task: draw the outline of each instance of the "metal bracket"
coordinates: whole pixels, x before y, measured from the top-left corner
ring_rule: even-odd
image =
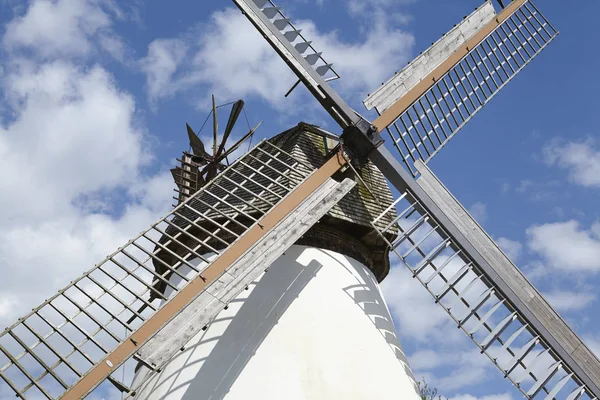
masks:
[[[358,164],[357,166],[362,166],[367,160],[370,153],[384,142],[381,136],[375,127],[368,121],[361,117],[361,119],[356,123],[344,129],[344,130],[341,136],[344,144],[344,150],[350,154],[353,163]]]

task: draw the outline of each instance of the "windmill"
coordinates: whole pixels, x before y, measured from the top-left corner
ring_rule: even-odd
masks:
[[[190,191],[171,212],[14,324],[0,336],[0,377],[20,398],[83,398],[105,381],[132,397],[153,398],[153,393],[169,398],[182,398],[225,385],[226,391],[204,394],[206,398],[266,397],[288,392],[308,398],[338,398],[344,386],[327,396],[327,383],[318,379],[325,373],[329,382],[341,376],[352,395],[368,386],[384,394],[366,398],[416,398],[408,366],[401,364],[401,348],[384,325],[390,316],[376,285],[386,272],[368,268],[367,252],[385,258],[392,251],[474,343],[527,398],[596,399],[600,394],[600,362],[429,169],[426,163],[496,94],[558,34],[530,0],[514,0],[497,14],[489,0],[363,101],[367,108],[375,108],[380,116],[371,122],[359,115],[326,82],[337,77],[332,67],[271,0],[233,0],[240,9],[342,129],[341,137],[307,124],[260,143],[219,173],[217,140],[213,140],[213,155],[198,145],[190,157],[194,168],[204,167],[202,184]],[[208,371],[208,375],[195,375],[194,366],[212,359],[206,348],[222,342],[218,359],[234,360]],[[314,242],[325,242],[332,222],[342,231],[360,231],[362,242],[338,232],[328,242],[343,248],[339,253],[315,249]],[[290,373],[298,360],[324,354],[323,365],[299,365],[297,371],[320,371],[299,384]],[[350,196],[371,201],[364,216],[379,208],[365,229],[363,222],[351,220],[358,212]],[[115,373],[131,358],[139,364],[131,387]],[[249,327],[261,340],[227,353]],[[271,312],[258,319],[255,311],[265,304],[278,316],[274,323]],[[257,303],[245,319],[237,315],[255,296]],[[241,329],[218,333],[222,323],[241,323]],[[296,265],[310,276],[282,277]],[[321,158],[315,163],[299,150],[300,143]],[[400,195],[395,199],[378,178],[386,178]],[[333,336],[335,326],[349,326],[353,328]],[[281,347],[292,336],[299,348]],[[331,345],[320,349],[299,346],[303,343]],[[338,362],[348,354],[356,355],[358,361]],[[292,386],[281,388],[276,384],[280,380]],[[336,321],[317,320],[325,314]],[[339,254],[355,251],[348,259]],[[270,320],[268,336],[263,329]],[[244,303],[244,292],[252,292]]]

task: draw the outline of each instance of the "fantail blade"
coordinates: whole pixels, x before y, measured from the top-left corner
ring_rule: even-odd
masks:
[[[189,125],[186,122],[186,126],[190,144],[192,148],[194,155],[205,158],[209,159],[213,158],[205,151],[205,148],[202,142]]]
[[[236,122],[244,106],[244,100],[238,100],[233,104],[231,111],[223,136],[222,141],[218,149],[216,154],[215,159],[219,158],[225,147],[226,142],[234,127]]]

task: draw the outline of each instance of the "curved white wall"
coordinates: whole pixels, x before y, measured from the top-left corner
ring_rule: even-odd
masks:
[[[320,399],[418,400],[415,382],[395,333],[391,318],[376,281],[370,271],[362,264],[350,258],[334,252],[302,246],[293,246],[225,310],[220,313],[206,331],[201,331],[162,371],[139,390],[136,398],[144,400],[265,399],[281,400]],[[133,387],[148,371],[141,369],[135,379]]]

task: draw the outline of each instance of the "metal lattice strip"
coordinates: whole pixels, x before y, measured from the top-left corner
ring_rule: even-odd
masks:
[[[314,170],[268,142],[263,141],[185,202],[49,299],[0,335],[0,394],[12,389],[19,398],[58,398],[123,342],[130,340],[132,334],[167,302],[163,301],[180,291],[202,272],[192,260],[197,258],[208,264],[223,252],[302,182]],[[127,391],[126,383],[117,381],[114,373],[108,380],[120,390]],[[181,272],[192,269],[196,273],[191,275]],[[177,279],[169,279],[176,274],[179,278],[179,284]]]
[[[413,165],[416,160],[428,161],[497,93],[549,43],[558,33],[530,1],[526,1],[516,11],[500,24],[404,112],[387,129],[401,158],[413,175],[418,175]]]
[[[574,374],[531,327],[511,303],[482,272],[478,266],[454,241],[434,217],[426,211],[410,192],[406,190],[382,216],[395,207],[398,212],[396,219],[387,225],[386,229],[378,231],[382,239],[386,240],[392,251],[408,268],[414,277],[419,281],[450,316],[461,330],[467,334],[479,348],[527,398],[562,399],[591,399],[595,398]],[[385,238],[395,226],[400,232],[392,242]],[[377,231],[376,226],[379,216],[372,224]]]

